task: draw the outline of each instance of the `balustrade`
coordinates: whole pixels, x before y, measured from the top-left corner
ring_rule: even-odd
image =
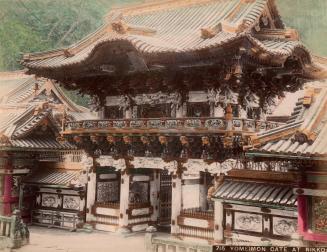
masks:
[[[201,219],[213,220],[214,216],[214,212],[212,211],[206,211],[202,210],[199,208],[191,208],[187,209],[183,209],[181,212],[180,216],[185,217],[187,217]]]
[[[176,130],[199,129],[206,130],[223,131],[227,130],[227,123],[226,118],[204,117],[202,118],[173,118],[129,119],[119,119],[97,120],[89,120],[66,123],[65,128],[66,132],[83,130],[87,132],[88,130],[95,131],[103,131],[125,129],[131,130],[144,129],[149,129],[162,131],[167,130]],[[273,128],[280,126],[282,124],[275,122],[267,122],[258,120],[235,118],[233,118],[232,123],[233,127],[232,131],[252,132],[256,132]]]
[[[18,248],[28,243],[29,241],[29,232],[27,227],[23,222],[20,215],[20,211],[19,210],[15,210],[12,216],[0,216],[0,251],[1,249],[10,248]]]

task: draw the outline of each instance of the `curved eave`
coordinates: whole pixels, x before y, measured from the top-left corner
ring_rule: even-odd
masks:
[[[269,152],[258,150],[254,150],[246,151],[245,156],[253,158],[268,158],[287,159],[292,160],[296,159],[307,160],[316,160],[327,161],[327,152],[326,154],[322,154],[302,153],[282,152]]]
[[[287,58],[293,56],[302,57],[301,61],[311,65],[311,59],[310,53],[299,41],[275,41],[269,40],[261,41],[248,34],[243,33],[233,36],[228,36],[223,39],[217,38],[208,39],[199,45],[189,48],[175,48],[167,43],[163,46],[156,46],[160,43],[154,38],[144,40],[136,36],[129,36],[117,35],[108,37],[98,41],[77,54],[67,57],[62,55],[50,58],[46,57],[43,59],[33,59],[33,56],[28,60],[23,60],[22,64],[29,69],[29,73],[37,73],[40,71],[55,71],[73,68],[77,68],[88,64],[96,59],[96,55],[101,51],[117,45],[125,45],[137,53],[137,57],[141,59],[146,63],[150,61],[160,62],[163,59],[174,57],[176,61],[182,63],[186,59],[195,61],[203,58],[202,53],[210,50],[215,51],[215,49],[224,49],[232,44],[250,44],[247,52],[259,61],[266,62],[273,62],[278,65],[283,65]]]

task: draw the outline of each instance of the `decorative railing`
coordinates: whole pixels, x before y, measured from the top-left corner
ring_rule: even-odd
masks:
[[[204,239],[208,240],[212,240],[213,238],[213,229],[193,227],[185,226],[179,226],[179,234],[183,236],[186,236],[191,237]]]
[[[120,203],[118,202],[96,202],[95,205],[97,207],[108,208],[115,209],[119,209],[120,207]]]
[[[119,223],[119,218],[115,216],[108,216],[100,215],[96,215],[95,218],[95,223],[109,225],[116,225],[116,227]]]
[[[213,246],[209,244],[201,243],[180,240],[179,238],[173,239],[171,237],[167,238],[167,236],[156,233],[146,233],[145,238],[145,244],[146,252],[168,251],[177,251],[182,250],[179,248],[183,248],[183,251],[202,252],[212,252],[213,250]]]
[[[212,211],[206,211],[202,210],[199,208],[192,208],[188,209],[183,209],[180,214],[180,216],[185,217],[200,219],[202,219],[213,220],[214,216],[214,212]]]
[[[5,237],[9,237],[11,236],[12,222],[12,217],[10,217],[0,216],[0,236]]]
[[[131,209],[146,208],[151,207],[151,206],[150,202],[142,202],[138,203],[129,203],[129,208]]]
[[[29,232],[27,227],[23,222],[21,218],[20,211],[17,210],[16,209],[11,217],[1,216],[0,217],[0,251],[1,249],[12,248],[18,248],[28,243],[29,241]]]
[[[189,209],[183,209],[177,219],[177,223],[179,227],[179,235],[199,238],[204,239],[211,240],[213,239],[214,225],[214,215],[213,211],[205,211],[199,208],[191,208]]]
[[[158,118],[136,119],[119,119],[97,120],[88,120],[65,123],[65,132],[68,133],[81,130],[86,131],[100,131],[106,132],[109,130],[147,130],[149,129],[161,131],[170,130],[182,130],[193,129],[219,131],[226,131],[228,122],[225,118],[219,118],[209,117],[195,118],[189,117],[191,118]],[[259,120],[235,118],[231,120],[233,131],[254,132],[262,131],[280,126],[283,124],[276,122],[267,122]]]
[[[72,230],[76,230],[77,229],[79,224],[80,224],[80,219],[76,213],[61,212],[55,211],[37,210],[33,210],[32,213],[32,223],[36,225],[45,226],[51,226],[70,229]]]

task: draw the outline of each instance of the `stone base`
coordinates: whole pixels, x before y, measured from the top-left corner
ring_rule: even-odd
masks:
[[[86,223],[82,226],[84,227],[80,230],[82,230],[89,233],[93,232],[94,229],[92,225],[87,223]]]
[[[117,233],[120,234],[127,234],[131,233],[131,230],[125,227],[120,227],[119,229],[118,227]]]
[[[157,232],[157,228],[154,226],[150,226],[146,228],[146,232],[151,233]]]

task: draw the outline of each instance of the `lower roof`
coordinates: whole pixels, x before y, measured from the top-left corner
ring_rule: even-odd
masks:
[[[271,184],[269,183],[248,181],[232,180],[227,179],[219,186],[213,196],[214,198],[228,200],[245,202],[252,203],[256,203],[268,205],[273,205],[282,206],[293,207],[297,206],[297,196],[293,192],[293,188],[290,186],[278,184]]]
[[[73,170],[59,169],[47,169],[45,170],[36,172],[27,177],[23,182],[27,184],[31,184],[50,185],[55,185],[60,186],[69,187],[77,183],[74,182],[78,181],[78,179],[80,175],[80,171]]]

